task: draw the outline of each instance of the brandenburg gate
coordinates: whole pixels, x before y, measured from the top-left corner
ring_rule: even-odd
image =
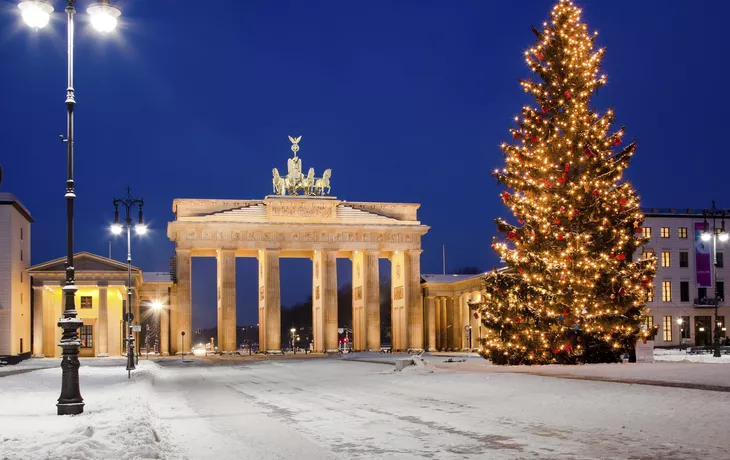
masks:
[[[169,315],[163,315],[161,329],[170,331],[169,350],[164,350],[168,339],[162,336],[163,352],[176,353],[181,351],[181,333],[185,332],[185,352],[189,350],[192,335],[191,312],[191,257],[215,257],[217,261],[218,351],[236,350],[236,257],[255,257],[258,261],[258,278],[259,346],[261,351],[275,353],[281,351],[280,288],[280,258],[309,258],[312,262],[313,346],[314,352],[332,352],[338,350],[337,283],[336,258],[349,258],[352,262],[353,350],[380,350],[380,319],[379,258],[390,259],[392,314],[392,349],[399,351],[424,349],[424,324],[420,266],[421,238],[430,228],[417,221],[418,204],[358,202],[342,201],[328,195],[331,170],[326,170],[321,178],[315,178],[313,169],[306,175],[302,173],[301,160],[297,155],[301,137],[291,139],[294,157],[289,159],[287,177],[282,177],[273,169],[273,195],[257,200],[177,199],[173,201],[174,221],[168,224],[167,237],[176,244],[176,281],[171,289]]]

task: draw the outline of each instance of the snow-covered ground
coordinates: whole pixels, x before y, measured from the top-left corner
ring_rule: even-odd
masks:
[[[687,354],[687,352],[676,349],[654,349],[655,361],[671,361],[676,362],[681,361],[702,363],[725,364],[730,364],[730,354],[724,354],[718,358],[714,357],[713,353],[693,354]]]
[[[106,459],[129,458],[212,459],[458,459],[660,459],[730,458],[730,440],[725,434],[727,412],[718,408],[730,407],[730,393],[556,378],[515,373],[452,370],[447,367],[469,363],[427,364],[395,373],[392,365],[349,361],[338,358],[262,361],[191,359],[142,362],[130,381],[122,365],[97,367],[97,360],[85,361],[81,371],[82,392],[87,404],[84,415],[73,417],[56,417],[54,404],[60,387],[60,369],[54,368],[0,377],[0,459]],[[725,367],[664,363],[657,366],[693,367],[721,370]],[[607,367],[653,370],[652,364],[631,366],[616,364]]]

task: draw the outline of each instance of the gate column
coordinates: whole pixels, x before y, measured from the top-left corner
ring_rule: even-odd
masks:
[[[279,260],[280,250],[259,250],[259,338],[260,350],[269,353],[281,353],[280,303],[280,265]]]
[[[236,279],[235,270],[236,259],[234,250],[226,249],[219,249],[216,254],[217,262],[217,286],[218,308],[218,351],[236,351]]]

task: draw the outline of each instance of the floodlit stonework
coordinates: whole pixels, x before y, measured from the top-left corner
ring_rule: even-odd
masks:
[[[253,257],[259,261],[259,340],[261,352],[277,353],[281,348],[279,259],[284,258],[307,258],[312,260],[313,342],[315,352],[335,351],[338,347],[336,258],[347,258],[353,260],[353,342],[356,350],[380,350],[379,278],[378,259],[387,257],[391,262],[393,313],[393,350],[423,349],[423,315],[420,282],[421,237],[430,229],[417,220],[419,204],[348,202],[325,196],[284,196],[276,195],[260,200],[224,200],[174,199],[175,220],[168,225],[167,236],[175,243],[177,263],[176,282],[171,291],[170,336],[171,353],[181,350],[181,332],[191,335],[191,257],[215,257],[218,261],[219,351],[235,350],[235,257]]]

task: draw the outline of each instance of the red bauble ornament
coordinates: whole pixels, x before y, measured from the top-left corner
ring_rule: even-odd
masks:
[[[622,254],[618,254],[617,259],[617,260],[621,261],[625,260],[625,255],[621,253]]]
[[[533,136],[530,137],[530,141],[533,143],[537,142],[537,137],[533,135]]]
[[[504,200],[505,201],[509,200],[510,196],[511,196],[508,192],[504,191],[506,192],[503,192],[502,196]]]
[[[554,354],[558,354],[561,350],[557,348],[555,348],[552,350]]]
[[[573,217],[574,217],[578,216],[579,212],[577,209],[574,209],[572,213]]]
[[[516,317],[515,321],[516,323],[520,323],[522,322],[522,318],[520,317]]]
[[[610,259],[614,259],[615,258],[615,254],[612,252],[609,256]]]
[[[573,260],[570,256],[566,256],[566,260],[569,262],[572,262]]]
[[[593,154],[593,153],[590,149],[586,148],[584,151],[584,153],[589,159]]]
[[[562,234],[558,234],[557,239],[559,240],[563,240],[563,238],[564,238]]]
[[[595,190],[592,192],[593,196],[597,198],[599,195],[599,191],[597,190]]]
[[[541,52],[539,51],[535,54],[538,59],[538,60],[542,61],[544,58],[544,54]]]
[[[625,289],[624,287],[621,287],[618,292],[619,295],[621,296],[625,295],[626,290]]]
[[[553,220],[553,223],[556,224],[560,224],[560,220],[556,218],[556,219]]]
[[[640,227],[636,227],[635,229],[635,233],[643,233],[643,229]]]
[[[514,240],[516,236],[515,232],[511,231],[510,231],[507,236],[508,239],[510,240]]]
[[[476,311],[475,313],[474,311],[473,316],[475,319],[479,319],[479,315]]]
[[[620,204],[624,205],[625,203],[626,205],[627,201],[625,198],[621,198],[620,200]]]
[[[621,145],[622,141],[621,137],[618,137],[614,139],[613,144],[615,146]]]
[[[516,132],[514,134],[513,132],[513,137],[514,139],[518,139],[520,138],[520,134]]]
[[[546,114],[548,112],[548,108],[544,107],[541,107],[541,110],[543,114]]]
[[[649,283],[649,280],[648,279],[644,279],[643,281],[642,279],[642,284],[644,287],[648,287]]]
[[[558,180],[560,183],[564,183],[567,179],[566,175],[565,174],[558,179]]]
[[[570,99],[572,97],[572,93],[569,91],[565,91],[564,96],[565,94],[566,99]]]
[[[564,309],[563,312],[563,316],[566,316],[567,314],[567,310]]]
[[[524,269],[523,267],[519,267],[518,270],[520,274],[523,274],[524,273]]]
[[[570,166],[567,162],[565,165],[565,169],[564,170],[566,173],[569,172]]]
[[[564,347],[566,351],[570,352],[572,349],[572,345],[570,344],[566,344],[568,345],[564,345],[566,346]]]
[[[564,212],[565,211],[565,207],[563,206],[560,207],[560,212]]]

